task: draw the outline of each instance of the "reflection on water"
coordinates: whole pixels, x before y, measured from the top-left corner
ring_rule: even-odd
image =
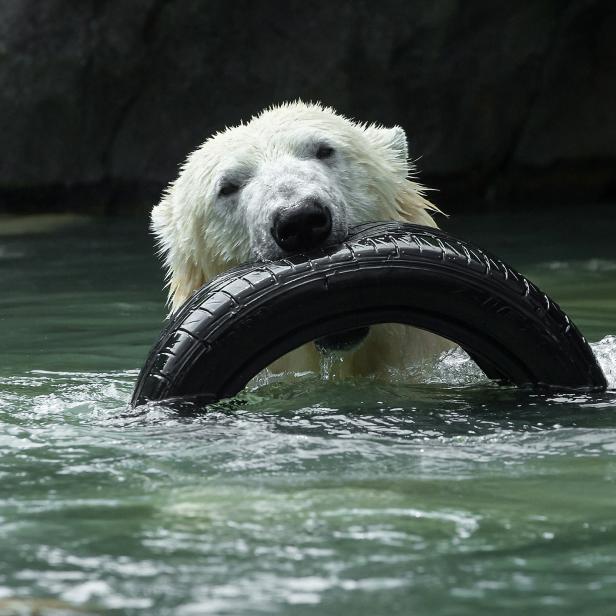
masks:
[[[495,220],[491,248],[525,271],[560,302],[590,339],[612,389],[604,394],[542,394],[491,385],[461,351],[450,352],[424,374],[422,385],[384,384],[366,379],[338,382],[307,374],[265,383],[203,412],[189,415],[157,403],[132,411],[127,404],[140,365],[159,328],[163,313],[160,275],[145,232],[124,222],[93,223],[59,234],[0,238],[0,285],[0,331],[5,346],[0,371],[0,613],[69,613],[67,605],[91,613],[196,614],[473,614],[503,610],[513,613],[607,614],[616,599],[616,320],[616,281],[608,263],[616,263],[616,254],[595,254],[594,246],[575,245],[576,254],[542,228],[543,245],[525,236],[511,246],[515,221]],[[460,224],[468,235],[476,227],[470,218]]]

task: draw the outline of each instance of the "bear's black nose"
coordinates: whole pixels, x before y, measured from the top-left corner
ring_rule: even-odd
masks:
[[[272,235],[277,244],[285,251],[291,252],[315,248],[323,243],[329,237],[332,227],[331,212],[315,199],[307,199],[292,207],[280,210],[276,213],[271,230]]]

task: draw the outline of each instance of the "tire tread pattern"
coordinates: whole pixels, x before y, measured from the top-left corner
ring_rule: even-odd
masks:
[[[572,372],[577,374],[570,384],[543,382],[540,377],[530,378],[529,384],[591,390],[605,389],[605,379],[586,340],[561,308],[534,284],[496,256],[440,230],[407,223],[364,223],[354,228],[345,243],[311,253],[294,255],[277,261],[243,265],[229,270],[199,289],[170,319],[152,350],[138,378],[132,401],[132,405],[186,395],[182,379],[187,369],[196,362],[206,362],[219,337],[226,335],[237,318],[250,319],[258,326],[260,312],[266,304],[273,305],[284,295],[316,283],[326,286],[342,272],[357,271],[358,281],[364,271],[427,266],[439,269],[451,277],[469,277],[485,288],[514,298],[513,303],[531,319],[540,321],[546,333],[548,343],[561,348],[570,361]],[[489,357],[477,362],[489,376],[516,381],[490,366]],[[494,299],[492,311],[506,319],[511,307]],[[537,340],[537,352],[547,354],[546,362],[552,349],[541,349],[546,340]],[[214,401],[219,392],[206,392]],[[492,295],[488,294],[483,303],[489,305]]]

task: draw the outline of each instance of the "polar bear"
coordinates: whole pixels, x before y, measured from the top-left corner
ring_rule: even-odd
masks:
[[[267,109],[247,122],[215,134],[190,155],[152,213],[152,226],[167,268],[170,306],[173,312],[196,290],[211,278],[233,266],[249,261],[278,259],[288,254],[344,240],[351,226],[367,221],[396,220],[436,226],[431,214],[439,210],[425,196],[426,189],[413,179],[414,166],[409,162],[406,133],[398,126],[388,128],[354,122],[321,105],[296,101]],[[402,325],[386,324],[372,327],[367,337],[345,353],[337,372],[343,375],[383,375],[406,370],[413,362],[435,356],[451,344],[433,334]],[[311,371],[319,368],[319,350],[311,343],[290,353],[272,366],[275,371]]]

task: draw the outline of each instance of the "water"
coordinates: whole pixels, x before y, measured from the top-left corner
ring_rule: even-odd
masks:
[[[248,393],[235,405],[222,405],[198,417],[183,417],[158,404],[134,413],[126,407],[138,369],[159,329],[164,312],[161,275],[141,220],[86,221],[47,233],[0,236],[0,333],[4,348],[0,365],[0,614],[366,614],[613,614],[616,594],[616,390],[599,395],[540,395],[492,386],[460,352],[446,356],[421,385],[379,385],[366,380],[340,384],[314,374],[272,383]],[[554,213],[463,217],[444,226],[475,240],[510,261],[560,302],[592,342],[612,386],[616,388],[616,257],[609,208],[586,208],[583,217],[572,211],[558,211],[559,228],[553,228]]]

